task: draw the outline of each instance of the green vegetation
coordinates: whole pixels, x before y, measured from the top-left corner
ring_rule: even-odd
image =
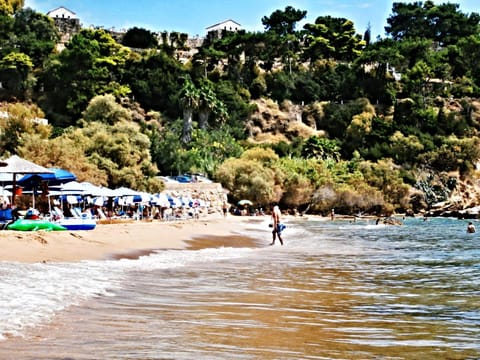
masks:
[[[124,186],[151,191],[161,190],[163,185],[155,175],[175,175],[185,172],[203,172],[229,189],[233,201],[246,197],[262,207],[277,202],[285,207],[324,213],[335,207],[337,213],[364,213],[389,214],[398,211],[419,211],[448,198],[460,180],[477,178],[476,165],[480,157],[478,134],[480,127],[480,14],[464,14],[458,5],[432,2],[394,3],[384,38],[371,39],[369,28],[360,36],[349,19],[322,16],[298,29],[296,25],[306,17],[307,12],[290,6],[261,18],[266,31],[209,33],[198,49],[188,49],[187,35],[174,32],[157,34],[137,27],[128,30],[119,44],[106,30],[83,29],[72,37],[63,50],[56,50],[60,35],[51,19],[23,6],[23,1],[0,0],[0,94],[2,117],[0,121],[0,157],[16,153],[46,166],[60,166],[74,172],[80,179],[107,186]],[[41,125],[31,119],[49,118],[49,125]],[[195,50],[187,60],[180,57],[187,50]]]

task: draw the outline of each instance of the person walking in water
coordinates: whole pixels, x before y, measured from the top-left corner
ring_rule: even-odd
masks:
[[[269,245],[274,245],[277,235],[282,246],[283,244],[283,240],[281,236],[281,233],[283,230],[284,225],[281,222],[281,212],[278,206],[274,206],[272,210],[272,227],[273,225],[272,235],[273,239],[271,244]]]
[[[467,228],[467,233],[475,233],[476,231],[475,227],[473,223],[474,222],[469,222]]]

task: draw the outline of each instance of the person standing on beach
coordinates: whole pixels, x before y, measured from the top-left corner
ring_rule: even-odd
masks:
[[[281,236],[282,229],[281,218],[281,212],[278,206],[274,206],[272,210],[272,224],[273,228],[272,233],[273,239],[271,244],[269,245],[274,245],[277,235],[282,246],[283,244],[283,240]]]
[[[227,202],[224,202],[223,205],[222,209],[224,217],[228,216],[227,215],[228,210],[228,206]]]

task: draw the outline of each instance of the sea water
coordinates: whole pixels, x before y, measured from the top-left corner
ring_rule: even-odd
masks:
[[[283,237],[285,245],[267,246],[272,238],[267,219],[253,219],[242,234],[256,239],[258,246],[209,248],[198,250],[164,250],[135,259],[70,263],[23,264],[8,262],[0,262],[0,359],[479,359],[480,353],[480,233],[466,234],[467,221],[441,218],[422,219],[406,218],[401,226],[376,225],[374,220],[342,220],[328,221],[309,218],[289,219]]]

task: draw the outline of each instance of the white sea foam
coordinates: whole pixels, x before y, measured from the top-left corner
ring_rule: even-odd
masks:
[[[49,320],[56,312],[61,311],[64,307],[76,304],[84,299],[96,296],[107,295],[116,288],[119,278],[119,273],[114,271],[103,271],[102,266],[98,266],[93,263],[81,263],[69,264],[65,263],[53,264],[23,264],[3,262],[0,266],[0,301],[2,305],[0,309],[0,333],[3,337],[19,335],[27,328]]]
[[[182,267],[195,262],[203,262],[220,261],[247,256],[253,249],[209,248],[196,251],[180,250],[173,250],[161,251],[135,260],[125,259],[114,261],[88,261],[76,263],[19,264],[6,262],[0,263],[0,339],[13,336],[22,336],[27,329],[49,321],[60,311],[67,307],[78,304],[87,299],[98,296],[114,296],[116,289],[121,288],[123,279],[127,277],[130,271],[152,271],[156,270]]]

